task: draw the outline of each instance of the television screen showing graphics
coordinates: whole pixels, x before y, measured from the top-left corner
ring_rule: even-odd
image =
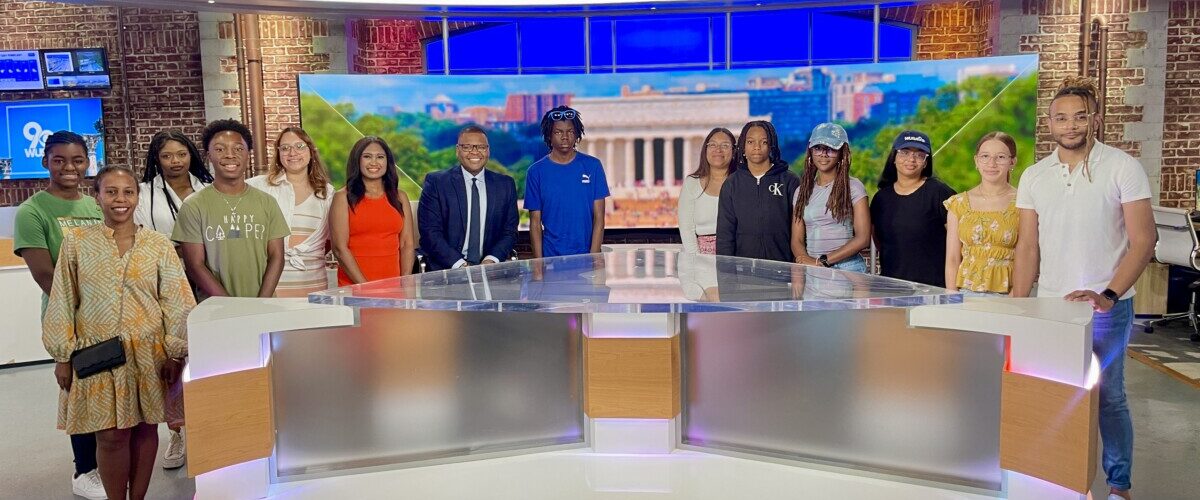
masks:
[[[44,49],[40,51],[44,72],[45,89],[108,89],[111,85],[105,50],[101,48],[78,48],[74,49]]]
[[[47,138],[56,131],[69,130],[82,135],[87,144],[89,164],[86,175],[92,176],[105,165],[101,99],[97,98],[0,102],[0,180],[43,178],[48,177],[48,172],[41,164]]]
[[[37,90],[42,90],[44,86],[41,68],[38,57],[39,52],[35,50],[15,50],[11,51],[0,51],[0,91]]]

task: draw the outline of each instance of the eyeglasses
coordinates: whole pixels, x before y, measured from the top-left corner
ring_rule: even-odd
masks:
[[[1051,118],[1052,123],[1058,126],[1062,126],[1070,123],[1082,125],[1086,125],[1091,117],[1094,113],[1078,113],[1073,116],[1068,116],[1064,114],[1053,115]]]
[[[705,144],[709,149],[713,149],[723,151],[728,151],[732,150],[733,146],[731,143],[710,143]]]
[[[977,162],[984,164],[996,163],[1005,164],[1012,160],[1012,156],[1005,154],[992,155],[988,154],[979,154],[975,156]]]
[[[815,147],[811,150],[814,156],[833,157],[837,156],[839,150],[834,149],[826,147]]]
[[[303,142],[299,142],[294,144],[283,144],[278,146],[278,150],[282,153],[288,153],[292,151],[302,152],[308,149],[308,145]]]
[[[222,156],[227,153],[231,153],[236,156],[242,156],[247,153],[247,149],[242,146],[235,146],[232,148],[227,148],[221,145],[217,145],[212,148],[212,152],[217,155]]]
[[[550,115],[551,120],[557,121],[562,120],[574,120],[577,116],[577,111],[570,109],[565,110],[550,111]]]
[[[487,152],[489,149],[489,145],[483,144],[458,144],[457,147],[460,150],[464,152]]]
[[[896,157],[898,159],[907,159],[916,161],[921,162],[928,158],[929,155],[925,152],[909,150],[905,149],[897,150]]]

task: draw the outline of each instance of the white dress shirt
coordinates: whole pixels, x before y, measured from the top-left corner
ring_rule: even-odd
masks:
[[[173,189],[167,187],[164,194],[164,179],[162,175],[156,175],[151,182],[140,182],[139,198],[134,217],[135,223],[142,226],[170,236],[175,225],[176,213],[184,201],[180,199]],[[207,186],[197,178],[189,173],[189,178],[193,192],[189,197]],[[175,206],[175,211],[172,211],[167,197]]]
[[[486,169],[480,171],[477,175],[473,175],[464,167],[460,167],[465,186],[467,222],[466,226],[468,232],[470,227],[470,216],[472,212],[472,205],[471,196],[473,179],[477,179],[477,188],[479,192],[480,208],[480,220],[478,240],[481,246],[480,252],[484,251],[483,244],[486,227],[487,213],[487,194],[485,177]],[[468,253],[468,243],[470,239],[469,236],[464,238],[464,242],[461,251],[463,257],[451,267],[456,269],[467,264],[465,258]],[[490,260],[494,263],[498,263],[499,259],[491,255],[486,255],[480,262]]]

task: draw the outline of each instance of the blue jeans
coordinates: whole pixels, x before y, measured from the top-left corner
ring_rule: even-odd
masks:
[[[1133,317],[1132,299],[1120,300],[1108,313],[1093,313],[1093,349],[1102,366],[1099,382],[1099,428],[1103,445],[1102,464],[1107,477],[1107,484],[1116,489],[1127,490],[1131,488],[1131,472],[1134,434],[1124,386],[1124,362],[1131,332]]]
[[[867,272],[865,261],[861,255],[854,255],[854,256],[833,264],[830,267],[832,268],[863,273]]]

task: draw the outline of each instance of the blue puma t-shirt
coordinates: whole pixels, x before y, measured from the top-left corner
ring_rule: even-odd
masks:
[[[593,202],[609,196],[609,190],[601,162],[595,157],[578,152],[569,164],[556,163],[546,156],[532,164],[527,172],[524,208],[531,211],[541,211],[543,230],[543,257],[589,253],[593,226]]]

